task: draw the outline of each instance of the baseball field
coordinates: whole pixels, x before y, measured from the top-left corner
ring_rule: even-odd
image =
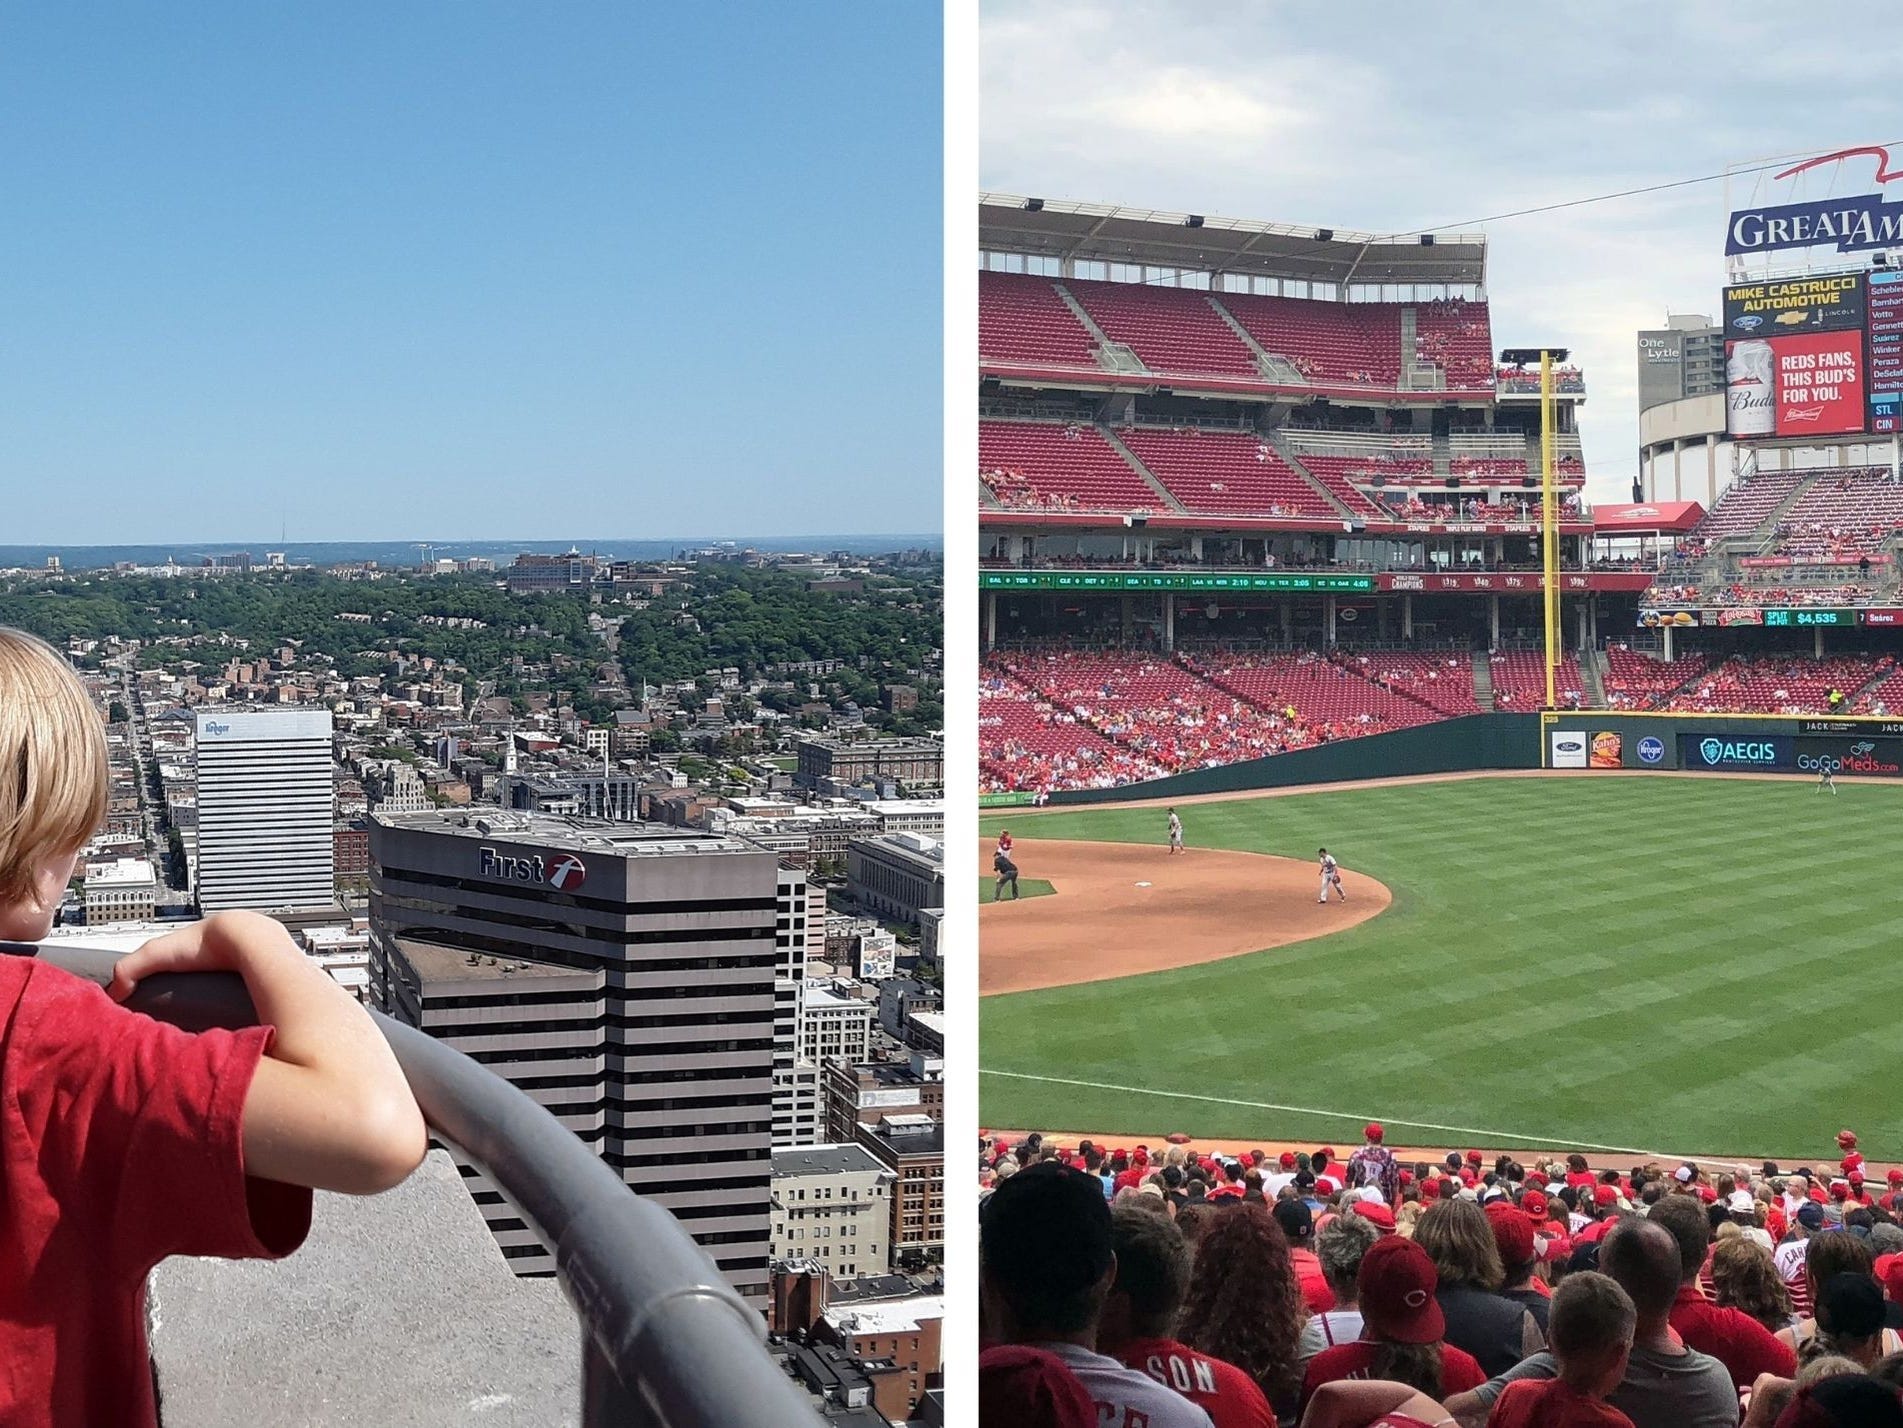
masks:
[[[1139,975],[985,997],[981,1014],[982,1121],[991,1126],[1350,1143],[1371,1117],[1408,1142],[1795,1159],[1823,1155],[1840,1125],[1855,1127],[1872,1159],[1903,1159],[1903,1000],[1896,991],[1903,958],[1903,785],[1843,782],[1835,798],[1804,781],[1658,777],[1481,777],[1207,802],[1181,808],[1190,855],[1209,850],[1301,860],[1300,878],[1265,901],[1251,886],[1247,859],[1234,897],[1256,896],[1265,949]],[[1033,878],[1048,840],[1152,845],[1165,864],[1163,807],[1012,814],[1020,866]],[[1334,931],[1313,931],[1313,860],[1323,844],[1341,861],[1349,891],[1384,888],[1393,900],[1380,914]],[[1057,895],[1024,908],[981,909],[981,929],[1005,926],[1076,959],[1077,901],[1054,874]],[[1196,932],[1193,912],[1174,917],[1185,941]],[[1298,932],[1277,929],[1283,903]]]

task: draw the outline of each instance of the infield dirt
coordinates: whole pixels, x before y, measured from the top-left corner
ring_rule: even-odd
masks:
[[[980,992],[985,995],[1045,989],[1197,964],[1273,948],[1343,931],[1379,914],[1392,902],[1388,888],[1348,867],[1340,869],[1349,901],[1317,904],[1318,873],[1314,864],[1280,857],[1191,847],[1173,857],[1160,845],[1019,838],[1015,857],[1025,875],[1051,882],[1058,896],[980,906]],[[992,844],[981,839],[981,864],[988,863]]]

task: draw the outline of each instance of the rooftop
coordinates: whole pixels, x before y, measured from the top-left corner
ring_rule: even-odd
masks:
[[[156,879],[153,864],[148,859],[120,857],[114,859],[91,862],[85,866],[85,883],[90,888],[133,887],[155,883]]]
[[[1427,243],[1422,233],[1379,234],[1317,227],[981,192],[979,250],[1340,283],[1409,283],[1477,284],[1485,281],[1486,238],[1482,233],[1435,232]]]
[[[774,1148],[771,1160],[773,1178],[852,1172],[881,1172],[886,1168],[861,1145],[854,1143],[837,1143],[794,1148]]]
[[[499,958],[483,954],[471,954],[461,949],[444,947],[399,936],[397,947],[424,983],[479,980],[566,979],[592,988],[597,981],[595,974],[571,968],[518,959]]]
[[[882,1335],[917,1331],[923,1323],[944,1318],[944,1299],[942,1295],[926,1295],[886,1300],[857,1301],[848,1306],[834,1305],[823,1316],[844,1334]]]
[[[756,853],[760,850],[745,841],[657,823],[629,822],[495,809],[463,810],[374,813],[372,823],[396,830],[443,833],[479,841],[497,839],[625,857],[719,853]]]

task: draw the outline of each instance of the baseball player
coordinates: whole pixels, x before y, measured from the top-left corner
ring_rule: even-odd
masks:
[[[1819,780],[1815,790],[1820,793],[1827,789],[1836,797],[1836,791],[1831,761],[1827,755],[1819,758]]]
[[[1171,856],[1183,852],[1183,830],[1181,820],[1173,807],[1168,812],[1168,827],[1169,849]]]
[[[1336,859],[1324,847],[1318,850],[1321,883],[1318,904],[1325,904],[1328,900],[1328,894],[1331,888],[1335,891],[1341,901],[1345,903],[1347,899],[1342,884]]]

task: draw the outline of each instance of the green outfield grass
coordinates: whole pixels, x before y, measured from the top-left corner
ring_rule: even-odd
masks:
[[[1903,974],[1903,785],[1845,784],[1835,799],[1804,781],[1482,778],[1185,807],[1188,844],[1313,859],[1318,845],[1392,889],[1388,912],[1343,934],[1184,970],[984,1000],[981,1007],[982,1119],[988,1126],[1351,1142],[1369,1116],[1387,1120],[1394,1143],[1602,1146],[1680,1153],[1835,1159],[1833,1133],[1853,1126],[1872,1160],[1902,1160]],[[1019,817],[1016,836],[1155,843],[1154,809]]]
[[[1051,895],[1055,890],[1050,882],[1042,880],[1019,878],[1020,897],[1026,899]],[[996,884],[995,876],[981,874],[978,881],[978,894],[980,903],[989,903],[992,899]]]

